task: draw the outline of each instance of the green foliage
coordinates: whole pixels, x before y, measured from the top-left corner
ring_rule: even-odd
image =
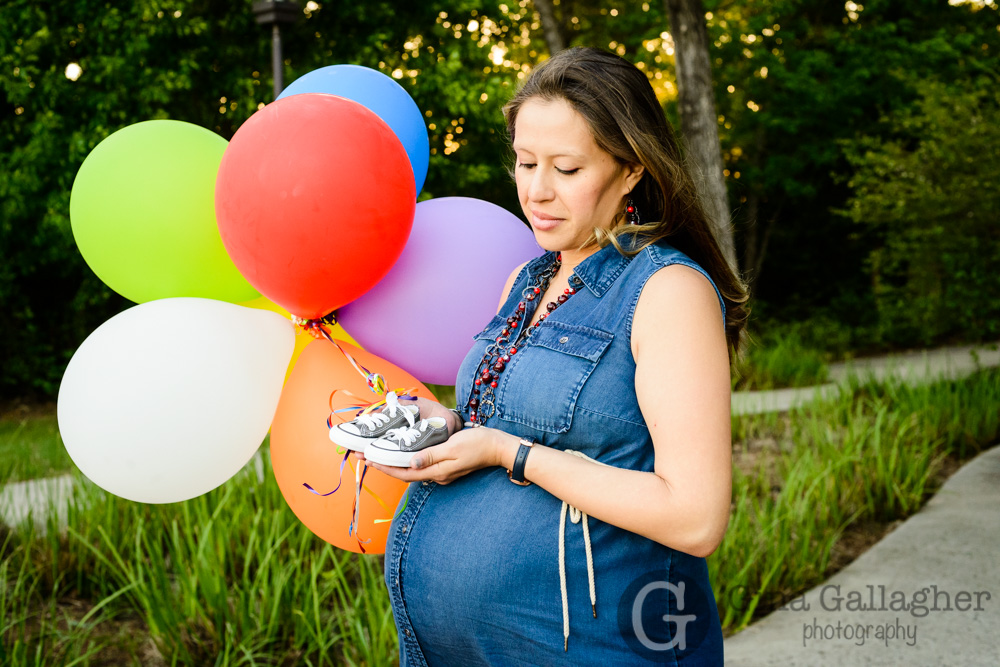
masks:
[[[828,368],[821,352],[806,345],[801,336],[795,329],[784,331],[769,330],[759,338],[751,336],[746,349],[737,360],[733,375],[733,390],[765,390],[786,387],[802,387],[820,385],[827,381]]]
[[[37,416],[21,415],[0,418],[0,482],[40,478],[70,472],[73,466],[60,436],[55,415]]]
[[[996,216],[1000,206],[1000,101],[995,82],[980,89],[928,80],[914,83],[920,97],[915,107],[882,119],[883,136],[863,136],[844,144],[855,173],[849,183],[853,194],[844,213],[877,240],[867,260],[878,314],[878,336],[894,345],[927,345],[943,341],[995,339],[1000,333],[1000,282],[995,271],[1000,264],[1000,225]]]
[[[116,6],[96,1],[36,3],[21,0],[0,6],[0,102],[4,119],[0,135],[0,224],[0,296],[6,321],[0,341],[3,371],[0,394],[53,395],[67,360],[84,337],[128,302],[109,291],[85,265],[73,241],[67,210],[74,175],[87,154],[107,135],[125,125],[153,118],[175,118],[217,129],[218,88],[227,88],[222,79],[250,81],[247,65],[222,61],[227,55],[265,59],[265,46],[250,38],[238,51],[217,44],[244,43],[241,37],[259,32],[248,13],[224,14],[222,4],[180,0],[164,11],[156,2],[146,1]],[[67,79],[67,66],[75,62],[81,70],[77,81]],[[214,9],[216,20],[208,19]]]
[[[155,647],[168,664],[189,665],[361,665],[389,665],[396,656],[396,634],[381,572],[381,558],[338,550],[309,533],[283,501],[266,456],[258,468],[253,462],[221,488],[194,500],[164,505],[143,505],[108,495],[78,476],[68,510],[66,530],[58,530],[55,512],[49,515],[44,536],[27,526],[0,538],[0,657],[5,665],[64,664],[84,655],[77,664],[143,664],[137,639]],[[94,601],[86,613],[59,610],[67,599]],[[124,636],[115,629],[128,622],[135,630]]]
[[[867,263],[871,249],[881,243],[874,229],[839,216],[852,192],[847,184],[856,170],[846,147],[859,136],[891,141],[896,130],[882,120],[902,114],[921,115],[920,94],[913,82],[930,79],[968,83],[981,89],[996,85],[996,55],[1000,48],[996,8],[973,4],[956,6],[943,2],[897,2],[874,0],[853,11],[842,3],[772,0],[754,3],[710,3],[714,14],[708,23],[716,57],[713,64],[724,154],[729,172],[736,229],[748,272],[762,259],[761,274],[753,275],[755,296],[766,302],[775,319],[798,322],[820,315],[857,330],[855,338],[859,347],[882,347],[903,342],[903,337],[885,336]],[[953,206],[964,207],[968,189],[948,193]]]
[[[936,122],[915,80],[955,81],[946,96],[974,95],[996,82],[995,54],[1000,47],[996,9],[976,3],[960,6],[931,0],[907,3],[872,0],[856,13],[841,4],[799,0],[767,0],[750,4],[706,0],[721,134],[745,270],[764,264],[754,291],[780,322],[822,317],[851,332],[849,345],[867,348],[955,337],[964,321],[978,337],[996,332],[996,317],[964,299],[983,274],[964,281],[966,291],[944,288],[939,300],[959,300],[946,306],[919,305],[921,316],[890,331],[892,302],[900,303],[898,263],[883,228],[837,215],[868,178],[852,156],[865,154],[865,142],[912,151],[924,127],[933,134]],[[88,333],[129,303],[108,290],[83,263],[69,230],[68,203],[74,175],[87,154],[105,137],[124,126],[153,118],[174,118],[206,127],[227,138],[272,95],[269,31],[254,22],[250,1],[188,0],[110,3],[91,0],[13,1],[0,5],[0,225],[0,297],[5,326],[0,331],[0,395],[53,396],[68,358]],[[528,0],[513,2],[457,0],[308,3],[297,23],[283,27],[285,83],[319,67],[340,63],[362,64],[395,77],[425,113],[433,153],[423,196],[476,196],[519,211],[506,169],[508,158],[501,108],[522,78],[547,54],[539,19]],[[554,8],[567,44],[610,48],[643,67],[670,116],[676,117],[672,51],[663,3],[564,0]],[[966,211],[970,189],[947,189],[948,206]],[[957,255],[940,261],[937,276],[968,270]],[[967,311],[942,331],[921,324],[937,316],[951,318],[955,309]],[[66,77],[71,62],[81,69],[76,81]],[[893,119],[910,118],[908,129]]]

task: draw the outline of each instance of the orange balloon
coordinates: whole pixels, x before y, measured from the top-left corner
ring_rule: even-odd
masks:
[[[356,405],[358,400],[376,402],[383,399],[369,389],[364,379],[337,347],[325,340],[314,340],[307,345],[283,389],[271,429],[271,455],[274,473],[283,497],[296,515],[314,534],[337,547],[360,553],[359,537],[366,553],[384,553],[390,522],[374,523],[391,517],[408,485],[374,469],[367,469],[360,496],[358,525],[355,535],[349,534],[355,497],[355,471],[363,464],[352,453],[343,469],[342,485],[334,494],[324,497],[313,493],[302,484],[307,483],[320,493],[328,493],[337,487],[344,450],[330,441],[326,421],[331,412],[331,396],[334,409]],[[389,389],[410,389],[410,394],[434,399],[433,394],[413,376],[385,360],[350,344],[338,340],[343,350],[371,372],[383,374]],[[353,412],[345,412],[345,420],[353,418]]]
[[[285,377],[286,384],[300,354],[307,344],[315,340],[312,336],[300,328],[296,328],[295,345]],[[286,318],[290,318],[289,312],[265,297],[261,296],[255,299],[241,303],[242,306],[271,311],[279,314]],[[344,340],[355,346],[361,347],[339,323],[329,330],[335,339]]]

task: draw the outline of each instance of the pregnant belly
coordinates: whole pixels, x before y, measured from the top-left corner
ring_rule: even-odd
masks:
[[[500,654],[557,656],[561,660],[573,657],[577,650],[617,652],[627,650],[619,630],[619,607],[630,585],[652,572],[657,579],[666,579],[672,551],[659,544],[596,520],[589,519],[597,600],[597,619],[593,616],[582,525],[566,522],[564,558],[571,639],[569,656],[563,650],[563,607],[559,571],[559,530],[561,501],[537,486],[520,487],[510,483],[503,469],[480,470],[449,485],[434,488],[416,516],[400,566],[400,575],[407,614],[428,660],[454,664],[460,658],[468,663],[495,662]],[[641,611],[661,623],[667,607],[653,604],[655,595]]]
[[[538,630],[547,628],[561,638],[562,616],[558,569],[558,533],[560,502],[537,486],[519,487],[510,483],[504,470],[496,468],[477,472],[433,490],[417,515],[402,562],[400,575],[407,610],[422,645],[428,636],[437,642],[460,645],[468,642],[484,627],[520,625],[529,620]]]

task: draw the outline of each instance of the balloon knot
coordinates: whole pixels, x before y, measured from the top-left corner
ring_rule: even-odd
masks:
[[[323,338],[330,338],[330,333],[329,328],[334,326],[337,321],[335,312],[331,312],[321,318],[307,319],[309,318],[300,318],[294,315],[290,315],[293,324],[318,339]]]

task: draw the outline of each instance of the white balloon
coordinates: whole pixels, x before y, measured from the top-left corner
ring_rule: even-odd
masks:
[[[111,318],[91,334],[74,354],[61,381],[57,406],[59,428],[68,453],[86,477],[108,492],[135,501],[149,503],[177,502],[201,495],[229,480],[249,461],[263,440],[273,419],[294,345],[294,325],[276,313],[202,298],[168,298],[137,305]]]

